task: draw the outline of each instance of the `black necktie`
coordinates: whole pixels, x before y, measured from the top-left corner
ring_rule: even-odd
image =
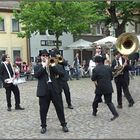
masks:
[[[118,59],[117,62],[118,66],[120,66],[120,63]]]

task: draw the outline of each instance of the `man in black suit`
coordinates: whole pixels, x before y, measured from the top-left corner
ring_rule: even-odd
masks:
[[[41,63],[40,63],[34,67],[34,74],[35,76],[38,80],[37,93],[37,97],[39,97],[40,114],[41,124],[41,133],[43,134],[45,133],[47,129],[45,128],[47,127],[46,123],[46,119],[50,104],[51,100],[54,105],[56,112],[62,127],[62,129],[64,132],[68,132],[67,124],[65,120],[64,109],[62,100],[62,96],[61,94],[62,90],[59,80],[62,75],[62,77],[64,76],[64,72],[62,66],[58,64],[54,63],[50,63],[49,52],[48,54],[47,50],[42,50],[39,55],[41,58]]]
[[[56,48],[53,48],[50,54],[52,56],[56,58],[59,65],[60,64],[61,65],[64,71],[65,72],[63,77],[61,76],[59,81],[64,92],[66,99],[67,104],[69,109],[73,109],[73,107],[71,101],[71,95],[69,86],[67,80],[68,82],[68,77],[66,72],[65,67],[66,66],[68,65],[67,61],[60,55],[60,51]]]
[[[11,111],[11,106],[12,108],[11,101],[11,92],[15,93],[14,94],[15,100],[15,109],[18,110],[23,110],[25,109],[21,107],[20,104],[20,92],[18,86],[13,84],[13,81],[15,77],[15,73],[12,66],[10,62],[10,57],[6,54],[2,56],[2,63],[0,65],[0,76],[3,82],[3,87],[5,88],[6,92],[7,107],[8,107],[7,111]]]
[[[116,86],[117,90],[117,98],[118,106],[116,107],[121,108],[122,108],[122,89],[123,91],[125,96],[129,103],[128,107],[132,107],[134,103],[134,101],[129,91],[129,69],[131,69],[130,65],[129,64],[128,58],[124,56],[123,58],[122,56],[116,49],[114,52],[115,59],[112,62],[112,72],[114,72],[118,69],[118,65],[120,68],[120,66],[122,67],[122,71],[117,74],[114,79],[115,81]]]
[[[113,103],[112,102],[112,95],[113,89],[111,81],[113,79],[112,72],[110,66],[107,66],[103,64],[103,58],[100,56],[96,56],[95,59],[96,67],[93,69],[92,74],[91,80],[95,82],[96,89],[95,90],[95,96],[92,106],[93,110],[93,114],[95,117],[97,113],[98,103],[100,103],[100,101],[103,94],[104,96],[105,102],[109,108],[113,115],[113,117],[111,119],[112,122],[114,120],[119,116],[115,108]]]

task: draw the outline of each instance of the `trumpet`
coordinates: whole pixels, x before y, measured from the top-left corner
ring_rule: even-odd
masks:
[[[62,63],[64,60],[62,56],[60,55],[58,56],[56,56],[56,60],[57,58],[58,63]]]
[[[49,66],[55,66],[58,62],[56,58],[55,57],[51,57],[50,59],[49,57]]]

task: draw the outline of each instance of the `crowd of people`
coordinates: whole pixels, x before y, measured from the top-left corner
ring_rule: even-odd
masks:
[[[5,53],[2,57],[2,61],[0,65],[0,76],[3,82],[3,86],[5,89],[7,105],[7,111],[12,111],[11,96],[12,91],[15,98],[15,110],[25,110],[20,104],[20,91],[17,84],[16,86],[13,82],[14,80],[22,75],[26,75],[28,80],[28,75],[33,69],[34,73],[34,77],[38,80],[37,91],[37,96],[39,100],[39,109],[40,119],[41,125],[40,123],[41,129],[40,131],[43,135],[47,130],[47,116],[51,100],[54,106],[59,120],[62,127],[62,131],[66,132],[70,131],[67,126],[67,122],[65,116],[63,101],[62,96],[62,92],[64,92],[66,99],[68,109],[74,109],[71,98],[71,94],[68,82],[67,81],[74,76],[78,81],[81,77],[81,75],[84,76],[88,73],[92,73],[90,77],[93,82],[94,80],[95,88],[95,95],[94,100],[92,104],[92,111],[93,109],[92,115],[96,117],[98,110],[98,104],[103,102],[102,97],[103,95],[105,101],[113,116],[110,121],[112,121],[119,117],[119,115],[112,101],[112,95],[113,91],[112,80],[114,79],[116,87],[117,93],[117,108],[123,109],[122,94],[124,94],[128,102],[128,107],[132,107],[135,103],[131,94],[129,90],[129,71],[131,67],[129,63],[128,57],[122,55],[118,50],[114,50],[113,55],[114,53],[114,58],[111,62],[107,53],[103,53],[101,45],[97,45],[95,55],[92,57],[91,62],[88,63],[84,60],[80,65],[79,55],[77,52],[72,65],[69,65],[68,61],[63,58],[60,53],[58,49],[54,48],[49,52],[45,49],[40,51],[37,57],[36,65],[32,68],[33,67],[27,65],[26,62],[16,64],[12,65],[10,61],[10,57]]]

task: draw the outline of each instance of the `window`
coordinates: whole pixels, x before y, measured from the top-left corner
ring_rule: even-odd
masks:
[[[97,24],[96,27],[96,33],[97,35],[101,35],[102,34],[101,29],[101,28],[100,24]]]
[[[4,19],[0,20],[0,31],[5,31],[4,26]]]
[[[136,28],[135,26],[136,30],[135,28],[137,34],[140,34],[140,23],[136,23]]]
[[[19,23],[16,19],[12,19],[12,32],[19,32]]]
[[[6,53],[6,51],[4,50],[0,50],[0,63],[1,61],[2,55]]]
[[[46,31],[40,31],[40,35],[46,35]]]
[[[63,56],[63,50],[59,50],[60,55]],[[51,53],[51,50],[49,50],[49,53]]]
[[[20,50],[13,50],[13,57],[14,63],[17,57],[21,58],[21,54]]]
[[[54,32],[52,30],[48,30],[48,34],[50,35],[54,35]]]

